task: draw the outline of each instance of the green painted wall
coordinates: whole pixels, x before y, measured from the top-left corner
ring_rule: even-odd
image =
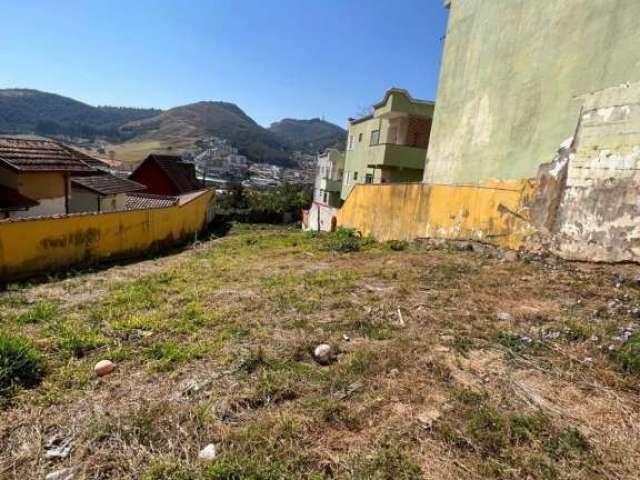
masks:
[[[478,183],[491,179],[513,179],[536,176],[538,165],[552,160],[560,144],[574,133],[581,109],[580,95],[640,79],[640,0],[451,0],[449,21],[425,177],[426,182],[450,184],[459,183]]]

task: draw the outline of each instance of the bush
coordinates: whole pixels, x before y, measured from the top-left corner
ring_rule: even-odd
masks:
[[[618,351],[613,353],[614,358],[622,367],[627,372],[636,374],[640,374],[640,333],[633,334]]]
[[[14,389],[18,387],[30,388],[38,385],[42,378],[44,373],[44,361],[41,355],[25,340],[2,333],[0,333],[0,396],[10,396]]]
[[[371,244],[374,241],[369,237],[363,237],[357,230],[340,227],[334,232],[327,235],[327,249],[330,250],[345,253],[358,251],[363,247]]]

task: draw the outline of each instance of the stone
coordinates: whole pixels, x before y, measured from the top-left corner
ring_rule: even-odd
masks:
[[[49,439],[46,444],[45,459],[64,459],[68,458],[71,452],[72,448],[71,442],[71,438],[66,438],[60,435],[55,435]]]
[[[52,472],[46,475],[45,480],[72,480],[75,476],[76,472],[76,468],[70,467],[71,468],[66,468]]]
[[[506,262],[511,262],[516,261],[520,258],[518,252],[511,250],[507,250],[502,256],[502,260]]]
[[[342,338],[345,341],[350,341],[350,337],[348,335],[344,334],[343,333]]]
[[[496,316],[497,319],[501,321],[511,321],[513,318],[511,314],[507,312],[499,312]]]
[[[313,357],[315,361],[322,365],[327,365],[332,362],[333,358],[333,350],[330,344],[324,343],[319,345],[314,349],[313,353]]]
[[[101,377],[110,374],[114,370],[115,366],[110,360],[101,360],[95,365],[94,370],[97,376]]]
[[[198,457],[200,460],[211,461],[216,459],[217,453],[216,448],[214,444],[208,444],[199,452]]]

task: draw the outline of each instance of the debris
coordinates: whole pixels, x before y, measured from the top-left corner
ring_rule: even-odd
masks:
[[[545,340],[556,340],[560,337],[561,333],[558,331],[554,331],[552,332],[548,332],[542,335],[542,339]]]
[[[513,318],[511,314],[507,312],[499,312],[496,316],[497,319],[501,321],[512,321]]]
[[[343,333],[342,338],[345,341],[350,341],[350,337],[348,335],[344,334]]]
[[[534,340],[530,337],[526,335],[524,335],[520,337],[520,341],[524,343],[531,344],[533,341]]]
[[[319,345],[314,349],[313,353],[313,357],[315,361],[322,365],[326,365],[330,364],[333,360],[333,350],[330,344],[324,343]]]
[[[401,310],[398,306],[397,310],[398,318],[398,324],[401,326],[405,326],[405,324],[401,311]]]
[[[394,368],[389,371],[389,375],[392,377],[397,377],[399,374],[399,369],[395,368]]]
[[[421,413],[417,415],[417,420],[421,423],[424,428],[431,428],[433,424],[441,415],[439,411],[435,409],[432,409]]]
[[[450,348],[445,346],[439,346],[435,347],[434,351],[441,353],[446,353],[450,351]]]
[[[214,444],[208,444],[199,452],[198,457],[201,460],[211,461],[215,459],[217,455],[217,453],[216,448]]]
[[[334,397],[338,400],[342,400],[346,399],[352,395],[354,393],[359,390],[363,388],[363,384],[360,382],[355,382],[351,384],[343,391],[335,392]]]
[[[98,377],[103,376],[109,374],[113,371],[115,366],[114,365],[110,360],[101,360],[95,365],[94,370],[94,371]]]
[[[45,459],[64,459],[68,458],[70,454],[72,449],[72,444],[71,446],[72,439],[68,437],[64,437],[60,435],[55,435],[46,442],[46,446]]]
[[[76,471],[76,467],[69,467],[71,468],[66,468],[52,472],[46,475],[45,480],[71,480],[75,477]]]

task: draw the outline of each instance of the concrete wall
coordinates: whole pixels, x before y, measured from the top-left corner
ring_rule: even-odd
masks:
[[[85,189],[72,187],[71,196],[69,202],[69,209],[70,213],[94,212],[108,212],[123,209],[126,203],[126,194],[122,193],[106,196],[102,196]]]
[[[303,222],[303,230],[308,231],[324,231],[328,232],[332,231],[334,224],[333,218],[337,216],[339,209],[320,203],[314,202],[306,213],[305,222]]]
[[[583,111],[573,144],[551,164],[541,168],[538,183],[552,188],[540,189],[534,198],[531,217],[541,230],[542,241],[548,243],[547,247],[562,257],[570,259],[615,261],[640,261],[640,83],[607,89],[582,97]],[[557,198],[557,202],[541,202],[542,197]],[[548,204],[548,208],[538,208]]]
[[[182,196],[180,204],[174,207],[106,213],[80,214],[54,218],[29,219],[0,222],[0,281],[5,281],[79,264],[133,256],[156,251],[179,242],[192,239],[206,224],[208,205],[213,192],[205,191]]]
[[[481,183],[489,179],[514,179],[535,177],[539,165],[552,159],[558,146],[573,134],[582,103],[579,96],[627,82],[640,80],[640,28],[640,0],[452,0],[425,178],[427,182],[452,184]]]
[[[50,172],[40,173],[17,173],[4,167],[0,167],[0,183],[17,191],[23,195],[39,202],[39,205],[25,211],[20,211],[10,212],[10,218],[20,218],[38,216],[44,216],[58,214],[64,214],[66,211],[65,192],[65,181],[69,185],[69,180],[61,173]]]
[[[534,188],[533,182],[524,180],[477,186],[428,185],[423,183],[403,184],[377,184],[356,186],[338,214],[338,226],[354,228],[381,241],[396,239],[409,241],[427,237],[474,240],[493,243],[517,249],[534,230],[524,216],[526,212],[523,208]]]

